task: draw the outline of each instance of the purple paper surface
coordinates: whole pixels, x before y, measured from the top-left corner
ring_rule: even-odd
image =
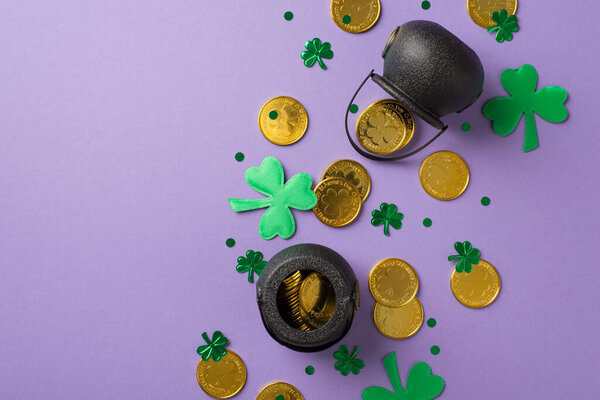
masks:
[[[381,359],[396,350],[403,383],[413,363],[425,360],[447,383],[441,399],[589,399],[598,397],[599,321],[599,186],[598,5],[591,1],[520,1],[517,13],[521,28],[510,42],[501,44],[470,20],[463,0],[434,0],[426,12],[417,1],[383,0],[381,18],[373,30],[356,36],[342,31],[331,20],[328,1],[134,0],[40,2],[23,0],[0,5],[0,133],[0,399],[206,399],[195,378],[202,331],[222,330],[248,367],[248,381],[237,399],[254,399],[262,386],[275,381],[290,382],[308,399],[359,399],[367,385],[390,387]],[[393,27],[413,19],[429,19],[443,25],[473,48],[483,61],[486,77],[483,96],[465,112],[444,118],[450,130],[424,153],[403,162],[384,164],[363,159],[347,144],[342,123],[348,100],[369,69],[382,70],[381,51]],[[342,376],[334,368],[333,348],[314,354],[296,353],[275,343],[263,328],[255,301],[255,286],[235,270],[236,258],[250,249],[262,251],[267,259],[286,246],[313,241],[333,248],[348,260],[361,282],[361,307],[343,344],[360,346],[366,366],[358,376]],[[307,171],[317,183],[324,169],[336,159],[355,158],[369,170],[374,186],[359,218],[347,228],[331,228],[320,223],[311,212],[294,212],[298,232],[289,240],[262,241],[256,230],[262,211],[236,214],[228,206],[227,197],[257,197],[244,181],[243,172],[270,154],[282,160],[287,176]],[[495,135],[480,109],[487,99],[505,95],[499,77],[504,68],[517,68],[528,62],[536,67],[540,78],[538,86],[559,85],[567,89],[569,120],[557,125],[536,118],[541,147],[523,154],[524,122],[508,138]],[[381,336],[372,322],[373,301],[367,287],[367,275],[377,260],[395,256],[411,262],[420,278],[419,296],[427,317],[438,320],[435,329],[424,326],[412,339],[394,341]],[[455,301],[448,284],[453,265],[446,260],[456,240],[470,240],[499,271],[502,281],[501,295],[492,306],[481,310],[468,309]],[[443,148],[457,152],[468,162],[472,181],[459,199],[445,203],[429,197],[419,185],[418,170],[425,156]],[[310,123],[305,137],[293,146],[279,147],[264,140],[257,127],[257,113],[265,101],[280,94],[295,97],[307,107]],[[388,237],[370,225],[370,212],[383,201],[396,203],[404,216],[403,227]],[[316,37],[331,42],[335,55],[326,69],[304,67],[299,56],[305,41]],[[360,110],[387,95],[371,82],[357,100]],[[415,140],[425,140],[434,130],[417,119]],[[479,204],[482,195],[492,198],[488,208]],[[237,240],[234,249],[224,246],[228,236]],[[467,134],[459,128],[464,121],[474,126]],[[434,220],[431,229],[421,225],[425,216]],[[314,376],[303,373],[307,364],[316,367]],[[239,164],[233,157],[240,150],[247,158]],[[433,344],[442,349],[436,357],[428,351]],[[295,14],[291,22],[282,17],[288,9]]]

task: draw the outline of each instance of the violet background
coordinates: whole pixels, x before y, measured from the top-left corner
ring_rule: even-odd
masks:
[[[383,0],[381,19],[371,31],[357,36],[340,31],[331,20],[328,1],[128,0],[42,2],[26,0],[0,3],[0,164],[0,398],[7,399],[206,399],[195,378],[202,331],[222,330],[231,341],[229,348],[244,357],[249,379],[237,399],[253,399],[264,385],[279,380],[295,384],[307,399],[359,399],[365,386],[389,386],[381,361],[388,352],[397,351],[402,380],[416,361],[426,361],[447,383],[441,399],[523,399],[594,398],[598,391],[599,272],[598,153],[598,5],[592,1],[520,1],[517,14],[521,28],[512,42],[501,44],[470,20],[463,0],[434,0],[426,12],[417,0]],[[451,127],[430,149],[405,162],[382,164],[363,159],[351,149],[342,132],[343,114],[352,92],[371,68],[382,71],[381,51],[393,27],[411,19],[429,19],[442,24],[478,52],[487,76],[482,97],[464,113],[443,118]],[[359,346],[366,366],[358,376],[341,376],[333,367],[333,348],[316,354],[296,353],[279,345],[264,331],[255,302],[255,287],[234,270],[236,258],[248,249],[261,250],[267,259],[286,246],[311,241],[330,246],[349,260],[361,282],[362,304],[351,330],[342,343]],[[291,240],[262,241],[256,230],[261,212],[234,214],[226,198],[257,195],[244,183],[243,172],[269,154],[280,158],[288,175],[307,171],[317,183],[330,162],[346,157],[358,160],[372,173],[373,189],[358,220],[344,229],[329,228],[316,220],[311,212],[295,212],[298,230]],[[487,99],[505,94],[498,81],[501,70],[532,63],[540,75],[539,87],[556,84],[568,89],[569,120],[559,125],[537,120],[541,148],[523,154],[524,122],[510,137],[497,137],[479,110]],[[415,337],[399,341],[387,340],[374,328],[367,276],[372,266],[384,257],[400,257],[413,264],[420,278],[419,294],[427,316],[438,319],[435,329],[424,325]],[[497,302],[482,311],[465,308],[452,297],[448,281],[453,266],[446,261],[455,240],[471,240],[500,271],[503,287]],[[466,192],[456,201],[440,202],[426,195],[418,181],[419,165],[427,155],[442,148],[458,152],[469,164],[472,179]],[[278,147],[263,139],[257,127],[257,112],[267,99],[288,94],[303,102],[311,121],[305,138],[290,147]],[[403,228],[386,237],[369,223],[370,212],[383,201],[396,203],[405,216]],[[299,57],[304,42],[315,37],[331,42],[335,54],[326,71],[305,68]],[[361,109],[387,95],[371,83],[357,101]],[[433,129],[417,121],[417,140],[431,135]],[[493,200],[487,208],[478,203],[484,194]],[[237,150],[247,155],[241,164],[233,159]],[[238,241],[234,249],[224,246],[228,236]],[[425,216],[434,220],[431,229],[421,226]],[[317,369],[312,377],[303,372],[309,363]],[[474,126],[467,134],[459,129],[464,121]],[[282,18],[288,9],[295,13],[291,23]],[[431,345],[441,346],[440,355],[430,355]]]

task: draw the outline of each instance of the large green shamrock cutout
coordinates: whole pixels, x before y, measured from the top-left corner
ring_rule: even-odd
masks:
[[[409,373],[406,385],[406,389],[403,388],[400,377],[396,357],[396,353],[392,352],[386,356],[383,362],[385,369],[394,391],[393,392],[383,387],[373,386],[366,388],[363,392],[362,396],[363,400],[430,400],[435,398],[440,395],[443,390],[445,384],[443,378],[431,373],[431,369],[428,364],[424,362],[420,362],[414,365]]]
[[[324,71],[327,67],[321,59],[329,59],[333,58],[334,54],[331,48],[331,44],[327,42],[322,43],[319,38],[315,38],[311,41],[306,41],[305,46],[306,50],[301,52],[301,57],[304,61],[304,65],[307,67],[312,67],[316,61],[319,65]]]
[[[486,29],[488,33],[495,31],[497,31],[495,39],[499,44],[505,41],[510,41],[514,38],[512,32],[518,31],[519,27],[516,15],[508,15],[507,9],[503,9],[499,11],[494,11],[491,16],[492,20],[497,24]]]
[[[254,274],[260,276],[263,270],[267,263],[267,261],[263,260],[263,254],[259,251],[248,250],[246,253],[246,257],[242,256],[238,257],[237,262],[236,270],[240,273],[244,273],[248,272],[248,283],[254,283]]]
[[[228,343],[228,339],[219,331],[215,331],[212,336],[212,340],[210,340],[206,332],[202,332],[202,338],[206,341],[207,345],[202,345],[197,348],[197,353],[202,356],[202,360],[207,361],[211,358],[217,363],[222,357],[226,355],[227,351],[225,347]]]
[[[293,176],[284,184],[284,172],[280,161],[271,156],[266,156],[259,167],[252,167],[246,170],[245,179],[251,188],[269,197],[257,199],[238,199],[230,198],[229,203],[233,210],[237,212],[245,211],[268,207],[259,222],[259,234],[264,239],[271,239],[278,235],[285,239],[291,238],[295,231],[295,221],[290,208],[305,210],[313,209],[317,202],[316,194],[311,190],[312,178],[307,173],[299,173]]]
[[[354,346],[353,352],[351,353],[346,345],[341,345],[338,350],[334,352],[334,357],[337,361],[334,366],[336,370],[340,371],[343,376],[347,376],[351,371],[354,375],[358,375],[365,364],[363,360],[356,358],[360,350],[359,346]]]
[[[568,94],[564,88],[557,86],[548,86],[536,91],[538,76],[537,72],[532,65],[526,64],[516,70],[510,69],[504,70],[501,75],[501,81],[503,88],[513,97],[497,97],[490,100],[485,103],[482,110],[485,117],[493,121],[493,129],[496,134],[503,136],[508,135],[514,131],[523,114],[525,114],[525,129],[524,152],[530,151],[538,147],[539,143],[534,112],[549,122],[563,122],[569,115],[564,104]]]
[[[480,261],[480,250],[472,247],[472,245],[468,240],[463,242],[455,242],[454,247],[458,254],[449,256],[447,261],[459,260],[455,268],[458,273],[464,272],[468,273],[472,272],[472,265],[477,265]]]
[[[386,236],[390,236],[389,228],[390,224],[394,229],[400,229],[402,226],[403,214],[397,212],[397,206],[394,204],[390,204],[383,202],[380,206],[380,210],[373,210],[372,213],[371,225],[376,226],[384,225],[384,233]]]

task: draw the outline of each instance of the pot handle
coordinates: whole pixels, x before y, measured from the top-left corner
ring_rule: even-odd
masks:
[[[354,149],[356,151],[363,156],[372,160],[379,161],[394,161],[404,159],[413,155],[419,152],[429,145],[443,133],[444,133],[449,126],[446,125],[431,139],[423,145],[415,150],[405,154],[388,158],[375,155],[369,153],[364,150],[352,140],[348,127],[348,118],[351,107],[356,97],[369,78],[373,76],[375,70],[371,70],[370,72],[360,85],[352,97],[347,107],[345,119],[345,128],[348,140]]]

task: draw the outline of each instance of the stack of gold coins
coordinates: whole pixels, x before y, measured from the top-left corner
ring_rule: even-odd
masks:
[[[460,196],[466,189],[468,185],[470,177],[469,169],[464,159],[454,152],[446,151],[438,151],[427,157],[423,162],[420,169],[420,181],[423,188],[430,196],[439,200],[451,200]]]
[[[414,335],[421,327],[424,317],[423,307],[416,296],[419,284],[417,275],[412,266],[405,261],[397,258],[389,258],[381,261],[374,266],[369,276],[369,289],[376,302],[374,310],[374,321],[377,328],[384,336],[394,339],[403,339]]]
[[[297,329],[307,331],[317,329],[324,325],[331,317],[335,308],[335,293],[332,286],[329,281],[317,272],[307,272],[297,271],[284,279],[278,291],[277,298],[278,308],[281,316],[288,324]]]
[[[344,159],[336,161],[329,166],[323,174],[322,180],[314,190],[318,200],[316,205],[313,209],[315,216],[323,223],[330,226],[337,227],[346,225],[353,221],[359,215],[362,203],[367,198],[370,191],[371,183],[370,177],[366,169],[359,163],[353,160]]]
[[[375,102],[362,112],[357,121],[356,126],[356,134],[358,142],[365,150],[373,154],[380,155],[385,155],[393,153],[406,146],[412,139],[414,132],[414,120],[412,115],[408,109],[396,100],[388,99]]]

